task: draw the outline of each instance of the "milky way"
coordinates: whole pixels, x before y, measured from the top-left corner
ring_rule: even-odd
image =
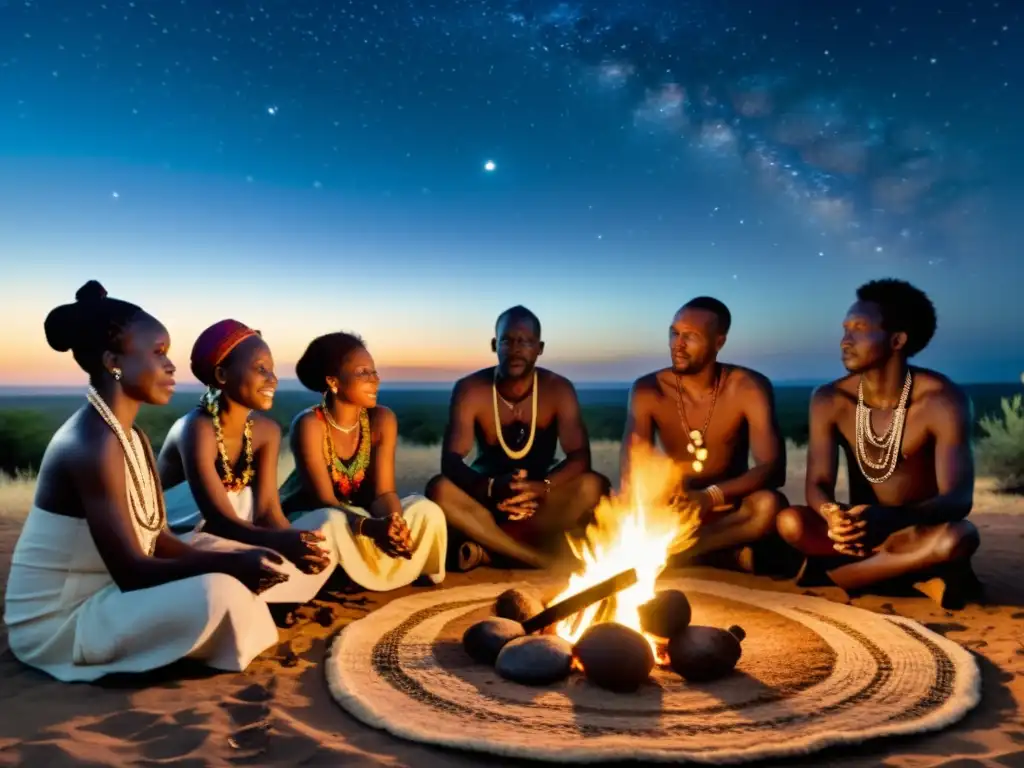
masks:
[[[810,228],[843,237],[852,254],[926,259],[933,264],[962,256],[969,245],[969,218],[984,203],[984,182],[968,149],[949,137],[941,122],[907,119],[875,72],[870,88],[857,88],[839,77],[827,42],[816,42],[814,32],[800,34],[800,12],[790,13],[789,43],[771,50],[765,25],[746,8],[666,2],[592,4],[512,2],[503,15],[509,25],[527,30],[547,55],[569,56],[599,89],[625,91],[629,96],[636,130],[672,135],[707,160],[745,171],[750,182],[790,200]],[[831,18],[833,29],[865,27],[872,34],[853,33],[866,65],[875,57],[878,46],[888,48],[929,22],[914,11],[892,19],[893,6],[865,3],[830,17],[818,10],[816,17]],[[934,55],[920,65],[932,68],[940,63]],[[995,25],[993,43],[1008,29]],[[863,24],[865,7],[878,16]],[[911,31],[901,25],[905,19],[914,24]],[[922,90],[935,79],[923,78]]]

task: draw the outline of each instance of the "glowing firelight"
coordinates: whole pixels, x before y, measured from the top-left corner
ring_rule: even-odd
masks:
[[[593,623],[616,622],[641,632],[638,608],[654,597],[656,580],[666,566],[669,556],[681,552],[693,545],[699,522],[699,507],[694,504],[681,505],[673,501],[682,483],[685,470],[666,456],[638,443],[630,447],[630,483],[621,496],[603,499],[595,512],[595,521],[588,527],[582,544],[569,540],[583,565],[582,570],[571,575],[566,589],[548,604],[559,602],[630,568],[635,568],[638,578],[636,583],[605,601],[590,607],[559,623],[556,628],[557,634],[574,644]],[[653,637],[646,636],[660,664],[665,662],[664,654]]]

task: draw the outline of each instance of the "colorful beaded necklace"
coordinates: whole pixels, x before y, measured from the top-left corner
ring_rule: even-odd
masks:
[[[254,456],[252,431],[254,424],[253,420],[247,418],[243,432],[243,448],[246,464],[241,476],[235,478],[225,444],[220,416],[220,391],[212,388],[206,391],[200,399],[200,406],[212,417],[221,467],[222,483],[226,491],[231,492],[241,491],[250,483],[255,473],[253,466]]]
[[[346,463],[337,455],[331,435],[331,420],[323,404],[313,407],[314,414],[324,425],[323,453],[338,499],[348,500],[361,486],[366,476],[366,472],[370,462],[371,442],[370,424],[368,412],[361,408],[358,421],[359,427],[358,446],[355,455]]]

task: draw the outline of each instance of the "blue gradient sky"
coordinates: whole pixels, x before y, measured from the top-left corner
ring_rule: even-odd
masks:
[[[341,328],[362,332],[389,378],[448,380],[487,361],[494,317],[510,304],[525,303],[542,318],[549,365],[581,379],[623,381],[663,363],[667,323],[680,303],[707,292],[729,304],[736,318],[725,356],[781,379],[820,379],[838,374],[840,322],[858,284],[873,277],[902,276],[928,291],[939,309],[940,333],[920,359],[964,381],[1015,380],[1024,366],[1020,205],[1024,159],[1014,138],[1024,126],[1021,12],[1011,3],[963,11],[960,4],[863,3],[840,10],[797,1],[769,11],[757,3],[610,2],[589,13],[575,3],[410,1],[385,12],[367,4],[268,1],[243,13],[223,0],[172,2],[108,0],[102,8],[68,0],[40,0],[26,5],[0,2],[0,298],[9,333],[0,342],[0,384],[65,384],[82,380],[73,362],[46,347],[43,316],[89,278],[154,313],[170,328],[183,375],[192,340],[208,324],[229,315],[262,329],[285,377],[312,336]]]

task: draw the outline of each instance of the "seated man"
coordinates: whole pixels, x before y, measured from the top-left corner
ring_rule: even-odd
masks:
[[[701,522],[695,545],[672,560],[678,565],[682,559],[701,558],[708,562],[754,570],[752,544],[775,535],[775,517],[788,503],[777,490],[785,481],[786,455],[776,418],[772,385],[762,374],[737,366],[717,362],[731,325],[731,313],[720,300],[701,296],[686,303],[673,318],[669,338],[672,366],[640,377],[631,388],[620,470],[624,490],[629,481],[630,447],[634,442],[652,447],[658,437],[667,455],[686,466],[687,474],[684,490],[687,499],[699,505]],[[749,467],[749,454],[753,453],[754,467]]]
[[[907,360],[927,346],[937,326],[933,303],[919,289],[899,280],[878,280],[861,286],[844,322],[842,360],[850,375],[819,388],[812,396],[806,486],[807,507],[795,507],[780,514],[777,526],[782,537],[808,557],[801,579],[804,584],[830,581],[851,593],[879,583],[908,580],[947,606],[960,603],[978,586],[969,563],[979,544],[978,531],[966,518],[973,504],[974,469],[970,444],[971,410],[968,398],[955,384],[936,372],[909,367]],[[839,446],[844,452],[849,470],[850,505],[839,503],[835,494]]]
[[[563,377],[535,365],[544,348],[539,319],[527,309],[518,305],[499,315],[491,349],[498,354],[498,366],[475,372],[454,384],[442,455],[441,474],[429,482],[427,495],[444,509],[449,524],[469,540],[459,548],[457,568],[465,570],[485,562],[492,553],[531,567],[549,567],[555,560],[545,549],[555,536],[581,525],[610,487],[606,478],[591,471],[590,445],[574,386]],[[555,453],[559,443],[567,458],[555,466]],[[474,446],[476,440],[476,458],[469,467],[464,460]]]

